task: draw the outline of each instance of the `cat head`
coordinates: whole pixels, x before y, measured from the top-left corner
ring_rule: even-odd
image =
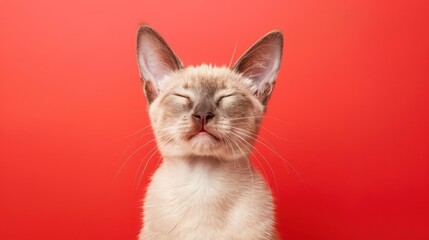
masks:
[[[204,156],[224,159],[237,159],[248,155],[260,126],[262,116],[274,87],[282,56],[283,36],[280,31],[273,31],[265,35],[243,54],[232,68],[222,67],[214,67],[209,65],[191,66],[186,67],[157,32],[147,25],[143,25],[138,29],[137,44],[137,57],[144,90],[149,106],[149,114],[156,139],[160,150],[164,156]]]

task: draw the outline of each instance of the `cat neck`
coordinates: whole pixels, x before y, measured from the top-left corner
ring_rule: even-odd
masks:
[[[181,165],[186,166],[190,168],[195,168],[204,167],[215,170],[217,169],[228,168],[232,166],[238,170],[244,168],[249,169],[249,165],[250,165],[248,157],[244,157],[233,159],[223,159],[218,157],[210,156],[203,156],[192,155],[188,156],[163,156],[165,164],[172,165],[170,166],[177,165]]]
[[[199,178],[199,177],[214,178],[225,178],[225,177],[229,179],[244,178],[248,176],[252,176],[254,173],[254,169],[252,165],[247,157],[243,157],[238,159],[230,160],[220,159],[215,157],[199,156],[174,157],[170,156],[171,157],[164,157],[163,166],[166,171],[171,171],[175,175],[187,175],[188,178],[192,176]]]
[[[163,162],[156,172],[152,180],[152,187],[158,189],[162,189],[163,197],[168,196],[173,196],[174,202],[186,202],[191,206],[197,206],[206,209],[215,209],[217,212],[222,210],[216,208],[212,206],[226,206],[235,202],[236,198],[246,193],[251,193],[255,191],[263,191],[264,185],[261,175],[252,166],[249,161],[245,158],[234,161],[221,161],[215,158],[199,157],[190,159],[188,158],[168,157],[163,159]]]

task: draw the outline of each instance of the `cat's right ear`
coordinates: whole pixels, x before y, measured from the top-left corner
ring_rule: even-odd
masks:
[[[140,76],[143,81],[144,91],[149,103],[152,103],[159,93],[160,87],[167,76],[173,72],[183,68],[183,64],[170,48],[160,35],[148,25],[143,25],[139,27],[137,34],[137,59],[140,72]]]

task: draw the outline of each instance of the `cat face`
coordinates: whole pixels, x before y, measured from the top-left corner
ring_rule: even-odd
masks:
[[[163,153],[176,155],[181,154],[201,156],[214,156],[223,158],[228,157],[236,158],[247,153],[250,148],[247,143],[251,143],[259,125],[263,111],[263,104],[252,94],[250,82],[239,75],[226,68],[217,68],[203,65],[198,67],[189,67],[178,71],[170,76],[159,94],[149,106],[149,111],[153,128],[159,144],[158,144]]]
[[[281,59],[283,38],[281,32],[272,32],[263,37],[240,58],[232,69],[224,67],[214,67],[207,65],[202,65],[195,67],[185,67],[160,36],[154,30],[147,26],[143,26],[139,29],[137,42],[138,46],[137,53],[140,71],[144,86],[144,90],[149,104],[149,114],[159,148],[164,156],[180,157],[187,156],[204,156],[218,158],[223,160],[240,158],[248,155],[259,128],[262,116],[274,85]]]

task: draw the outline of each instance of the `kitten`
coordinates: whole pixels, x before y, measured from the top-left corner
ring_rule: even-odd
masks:
[[[147,190],[143,208],[143,227],[139,236],[140,240],[267,240],[278,239],[275,227],[273,199],[270,190],[260,174],[250,164],[248,156],[261,123],[261,119],[274,86],[281,60],[283,44],[283,34],[278,31],[270,32],[254,44],[237,62],[232,68],[205,65],[185,67],[157,32],[147,25],[143,25],[138,29],[137,46],[137,57],[144,90],[149,106],[149,116],[163,161],[154,174]]]

